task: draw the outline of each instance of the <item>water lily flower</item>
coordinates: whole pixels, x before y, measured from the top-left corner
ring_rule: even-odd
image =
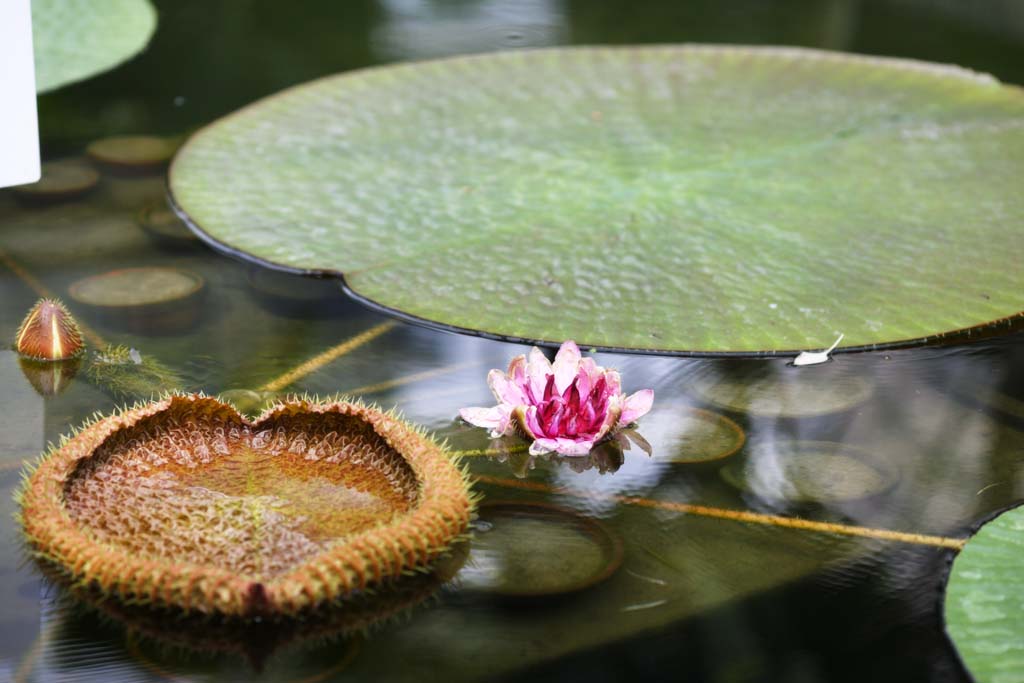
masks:
[[[598,443],[634,422],[651,409],[654,395],[651,389],[641,390],[627,397],[621,390],[621,380],[618,371],[597,366],[592,358],[582,358],[577,344],[570,340],[562,344],[552,364],[536,346],[527,356],[521,355],[512,359],[506,373],[494,368],[488,375],[488,383],[498,402],[496,406],[489,408],[465,408],[460,411],[461,417],[471,424],[490,429],[494,438],[517,431],[534,440],[529,453],[537,455],[553,452],[569,456],[585,456]]]

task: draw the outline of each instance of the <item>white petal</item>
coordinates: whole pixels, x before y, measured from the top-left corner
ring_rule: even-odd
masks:
[[[558,444],[555,439],[536,439],[531,445],[529,451],[529,455],[543,455],[556,450]]]
[[[566,390],[576,376],[579,370],[581,359],[580,351],[575,342],[568,340],[562,344],[555,358],[553,369],[556,390],[560,394]]]
[[[559,438],[555,449],[559,454],[567,456],[585,456],[589,454],[593,447],[595,441],[575,441],[571,439]]]
[[[547,381],[547,376],[552,373],[552,368],[551,364],[538,347],[533,347],[528,356],[527,369],[527,375],[529,379],[531,389],[536,399],[540,400],[544,392]]]
[[[498,427],[501,421],[501,413],[497,406],[491,408],[475,407],[460,409],[460,417],[467,422],[476,426],[485,428],[494,429]]]

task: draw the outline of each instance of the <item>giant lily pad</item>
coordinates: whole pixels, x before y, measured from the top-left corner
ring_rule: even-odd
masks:
[[[988,683],[1024,683],[1024,507],[1018,507],[1000,515],[983,526],[954,561],[945,597],[945,613],[948,630],[965,664],[976,680]]]
[[[588,346],[644,351],[757,354],[825,347],[842,331],[845,349],[909,344],[1022,319],[1024,280],[1016,249],[1024,223],[1024,92],[956,67],[794,49],[678,46],[674,47],[553,49],[469,57],[372,69],[326,78],[285,91],[214,123],[191,138],[172,164],[170,186],[179,209],[208,240],[229,252],[299,273],[342,275],[355,297],[409,319],[509,339],[553,343],[570,337]]]
[[[33,37],[35,58],[37,92],[43,93],[112,69],[141,51],[148,43],[156,25],[156,12],[147,0],[32,0]]]

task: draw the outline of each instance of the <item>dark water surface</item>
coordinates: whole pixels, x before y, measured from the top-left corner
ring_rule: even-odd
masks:
[[[654,455],[605,449],[584,460],[530,460],[519,442],[494,443],[453,419],[460,407],[492,403],[484,375],[525,348],[400,325],[347,301],[333,284],[270,274],[217,255],[183,233],[159,240],[139,226],[141,212],[163,206],[166,180],[160,175],[104,175],[95,191],[79,201],[29,206],[0,191],[0,339],[10,339],[42,287],[65,298],[75,280],[118,268],[159,265],[200,275],[206,288],[197,319],[157,317],[163,332],[148,336],[71,301],[76,315],[106,342],[125,345],[167,368],[162,384],[231,395],[254,406],[274,390],[364,396],[438,432],[466,455],[486,503],[542,504],[487,507],[456,579],[366,607],[367,631],[338,637],[339,628],[298,628],[264,643],[170,625],[121,621],[76,607],[24,560],[13,516],[20,465],[93,413],[135,400],[154,381],[130,382],[81,370],[61,394],[45,399],[28,382],[12,351],[0,353],[0,681],[383,680],[391,681],[536,680],[881,681],[968,681],[942,631],[940,595],[955,546],[978,520],[1024,497],[1024,335],[1013,335],[972,345],[844,356],[827,365],[796,370],[781,361],[716,361],[601,355],[598,361],[621,370],[627,391],[652,386],[658,399],[640,428]],[[576,43],[702,41],[794,44],[954,62],[1024,84],[1024,12],[1016,2],[830,1],[642,2],[572,0],[209,2],[158,2],[161,23],[148,52],[118,70],[41,98],[40,117],[47,158],[75,157],[95,138],[120,133],[182,134],[267,93],[317,76],[376,63],[480,50]],[[308,373],[289,373],[305,361],[371,330],[377,335]]]

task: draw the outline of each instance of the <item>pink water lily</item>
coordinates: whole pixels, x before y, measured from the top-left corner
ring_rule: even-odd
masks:
[[[587,455],[594,445],[635,421],[651,409],[654,395],[651,389],[641,390],[627,397],[621,390],[621,381],[618,371],[597,366],[592,358],[582,358],[577,344],[568,340],[561,345],[552,365],[538,348],[534,347],[528,356],[520,355],[511,360],[507,373],[494,368],[488,375],[488,383],[499,404],[490,408],[467,408],[460,411],[461,417],[470,424],[490,429],[492,438],[518,431],[534,440],[529,453],[536,455],[554,452],[570,456]]]

